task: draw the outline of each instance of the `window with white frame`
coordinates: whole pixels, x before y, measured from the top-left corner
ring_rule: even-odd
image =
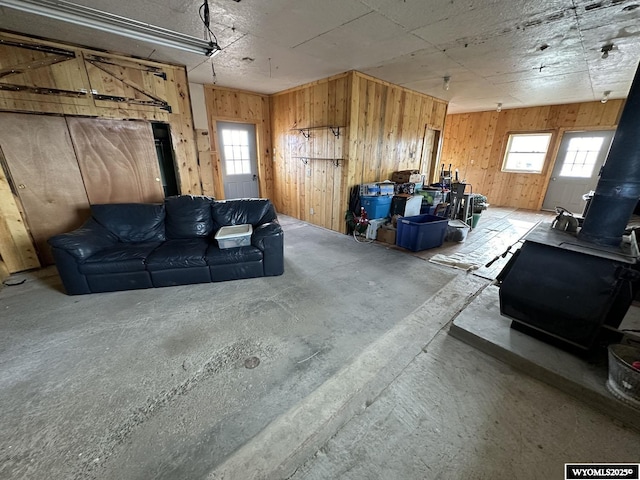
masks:
[[[506,172],[525,173],[541,173],[544,165],[552,134],[550,133],[528,133],[526,134],[510,134],[508,140],[503,163],[502,171]]]

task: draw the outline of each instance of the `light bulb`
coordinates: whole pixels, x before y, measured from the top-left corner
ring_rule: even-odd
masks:
[[[600,57],[603,59],[607,59],[609,55],[609,52],[613,50],[614,46],[614,44],[612,43],[608,43],[601,47],[602,56]]]
[[[497,107],[496,110],[497,112],[501,112],[502,108],[502,103],[497,103]]]
[[[601,99],[601,103],[603,103],[603,104],[607,102],[611,93],[611,91],[604,91]]]
[[[449,90],[450,86],[450,76],[445,76],[443,80],[444,80],[443,87],[444,90],[447,91]]]

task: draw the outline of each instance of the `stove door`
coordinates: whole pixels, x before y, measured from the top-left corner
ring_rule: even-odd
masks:
[[[591,349],[603,325],[618,326],[622,320],[632,299],[631,284],[622,277],[628,269],[624,264],[600,256],[571,251],[526,240],[519,253],[500,275],[502,282],[500,288],[500,306],[502,314],[522,324],[585,350]]]

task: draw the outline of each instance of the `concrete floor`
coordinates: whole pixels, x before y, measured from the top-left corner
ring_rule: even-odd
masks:
[[[529,479],[563,479],[564,462],[640,462],[640,434],[617,424],[608,417],[593,410],[577,399],[534,379],[479,351],[441,331],[371,406],[347,424],[292,476],[289,480],[375,480],[472,479],[476,480]]]
[[[282,276],[219,283],[78,296],[64,296],[54,268],[12,277],[9,283],[27,282],[0,289],[0,403],[3,409],[0,430],[0,478],[21,479],[69,478],[132,479],[202,479],[275,420],[299,404],[458,276],[453,270],[374,244],[358,244],[352,238],[284,217],[286,273]],[[245,360],[257,356],[261,364],[255,369],[245,368]],[[434,324],[440,325],[454,313],[442,314]],[[379,352],[386,361],[388,352]]]
[[[560,478],[564,461],[640,461],[640,436],[565,394],[528,377],[446,334],[450,322],[489,284],[487,280],[376,244],[360,244],[347,237],[284,217],[286,275],[272,278],[72,297],[62,294],[55,270],[49,269],[26,276],[25,284],[0,289],[0,403],[4,409],[0,430],[0,478],[198,479],[319,478]],[[247,369],[244,361],[254,356],[260,359],[259,367]]]
[[[511,328],[511,320],[500,315],[499,287],[492,285],[483,290],[463,312],[453,320],[449,332],[455,337],[517,368],[538,379],[578,398],[583,402],[633,428],[640,432],[640,410],[635,406],[622,402],[611,394],[606,387],[608,375],[608,364],[607,353],[604,349],[586,359],[570,353]],[[640,339],[635,332],[640,332],[640,308],[632,305],[619,326],[620,330],[627,331],[626,338],[620,341],[640,345]]]

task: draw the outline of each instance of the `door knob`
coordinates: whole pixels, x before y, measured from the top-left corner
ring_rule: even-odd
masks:
[[[552,181],[556,181],[556,177],[552,177],[551,179]]]
[[[257,176],[255,173],[253,176],[253,181],[256,181],[257,180]]]

